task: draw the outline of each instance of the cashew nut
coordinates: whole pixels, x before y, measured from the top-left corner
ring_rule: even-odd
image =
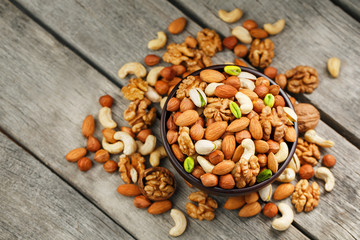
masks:
[[[329,58],[327,63],[327,67],[329,72],[333,78],[337,78],[339,74],[340,70],[341,62],[339,58],[333,57],[331,58]]]
[[[219,85],[224,85],[224,83],[210,83],[210,85],[209,83],[205,89],[205,94],[208,96],[213,96],[215,92],[216,87],[221,86]]]
[[[253,104],[251,100],[248,96],[241,92],[237,92],[235,96],[235,97],[238,101],[240,104],[240,109],[242,114],[248,114],[253,108]]]
[[[126,77],[128,74],[132,74],[136,75],[136,77],[140,78],[145,77],[147,72],[146,69],[141,63],[137,62],[130,62],[125,64],[119,69],[118,73],[118,77],[122,79]]]
[[[195,143],[195,150],[198,154],[203,155],[207,155],[216,150],[216,146],[212,141],[206,140],[200,140]]]
[[[104,107],[99,110],[99,120],[101,124],[104,128],[108,128],[112,129],[116,127],[117,125],[115,121],[113,121],[112,117],[112,113],[110,108],[108,107]]]
[[[120,140],[123,142],[124,146],[124,148],[123,153],[126,155],[130,155],[136,152],[137,148],[137,145],[133,137],[129,134],[126,132],[121,131],[117,131],[114,135],[113,138],[116,140]]]
[[[297,115],[294,110],[289,107],[283,107],[283,109],[285,113],[289,120],[293,122],[297,122]]]
[[[328,168],[324,167],[320,167],[316,170],[315,175],[315,177],[325,181],[325,190],[329,192],[333,189],[335,184],[335,180],[334,176],[330,170]]]
[[[143,143],[140,141],[136,141],[136,143],[138,148],[138,152],[142,155],[144,156],[150,154],[155,149],[156,145],[156,137],[154,135],[150,135],[146,138],[145,143]]]
[[[253,81],[249,79],[245,78],[239,78],[240,80],[241,88],[245,88],[253,91],[255,89],[255,85]]]
[[[236,8],[229,12],[228,12],[222,9],[221,8],[218,12],[218,14],[221,20],[228,23],[233,23],[237,21],[242,17],[243,13],[241,9],[237,8]]]
[[[295,152],[288,166],[287,167],[287,168],[291,168],[292,169],[297,173],[299,171],[300,167],[300,161],[297,155],[296,154]]]
[[[152,167],[154,167],[159,166],[160,160],[161,159],[167,156],[167,154],[164,147],[162,146],[161,146],[157,148],[152,152],[151,152],[150,156],[149,161]]]
[[[122,152],[124,148],[124,146],[123,142],[119,141],[112,144],[108,143],[104,137],[103,137],[102,141],[102,145],[103,149],[107,150],[110,154],[118,154]]]
[[[145,96],[152,102],[160,102],[162,98],[155,90],[155,89],[150,86],[148,86],[148,90],[145,92]]]
[[[168,97],[166,96],[162,98],[160,102],[160,106],[162,110],[164,106]]]
[[[289,152],[288,145],[287,146],[286,142],[281,142],[280,144],[280,148],[278,152],[275,155],[275,157],[278,163],[280,163],[284,161],[285,161],[288,156]]]
[[[187,221],[185,216],[180,210],[176,209],[172,209],[170,213],[170,215],[174,221],[175,223],[174,227],[171,228],[169,232],[169,235],[175,237],[182,235],[185,230],[187,225]]]
[[[242,71],[241,72],[238,76],[238,78],[243,78],[252,80],[256,80],[257,78],[256,76],[248,72]]]
[[[276,180],[280,182],[290,182],[295,179],[296,175],[294,170],[291,168],[286,168]]]
[[[148,48],[152,50],[158,50],[164,47],[167,41],[167,37],[165,33],[161,31],[157,33],[158,38],[152,40],[148,42]]]
[[[334,146],[334,142],[330,140],[326,140],[323,138],[317,135],[318,134],[314,131],[316,130],[311,129],[306,132],[304,136],[306,141],[311,142],[309,143],[314,143],[322,147],[327,148],[332,147]]]
[[[157,66],[159,67],[155,67],[150,70],[147,76],[146,80],[150,86],[155,86],[156,82],[159,78],[160,74],[160,71],[165,67],[161,66]]]
[[[241,26],[236,26],[232,31],[232,35],[239,39],[242,42],[246,44],[250,44],[252,42],[252,38],[248,30],[245,28]]]
[[[131,166],[130,172],[130,176],[133,183],[136,183],[138,179],[138,174],[135,168]]]
[[[258,191],[259,194],[261,199],[265,202],[267,202],[271,200],[272,190],[272,185],[270,184],[268,185],[267,186],[263,188]]]
[[[283,19],[281,19],[276,22],[272,24],[268,23],[263,25],[264,30],[269,34],[271,35],[275,35],[281,32],[283,29],[285,25],[285,20]]]
[[[211,173],[214,167],[214,165],[212,164],[207,160],[203,157],[201,156],[197,156],[197,161],[199,164],[203,169],[206,173]]]
[[[273,228],[279,231],[283,231],[290,227],[290,226],[294,219],[294,214],[292,209],[288,204],[284,203],[279,203],[278,206],[278,208],[282,215],[283,216],[274,220],[273,219],[272,226]]]
[[[244,139],[241,143],[241,145],[244,149],[244,151],[241,157],[242,158],[246,158],[244,159],[249,160],[251,156],[255,155],[255,145],[253,141],[254,140],[248,139]]]

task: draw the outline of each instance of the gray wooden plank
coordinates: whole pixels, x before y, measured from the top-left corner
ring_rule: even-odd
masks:
[[[341,8],[346,12],[356,19],[358,21],[360,21],[360,2],[357,0],[332,0],[332,2],[339,6]]]
[[[0,152],[1,158],[0,179],[2,186],[0,189],[0,210],[1,214],[0,223],[0,239],[7,239],[110,239],[114,238],[129,239],[134,239],[112,220],[65,182],[48,169],[36,159],[17,145],[10,139],[2,133],[0,133]]]
[[[86,145],[80,131],[82,120],[87,114],[96,114],[99,108],[98,97],[106,93],[114,96],[115,102],[113,108],[114,118],[121,126],[126,124],[122,118],[122,113],[128,103],[118,95],[119,89],[69,50],[62,45],[27,17],[22,14],[14,7],[2,2],[0,6],[4,9],[0,19],[1,32],[0,43],[3,47],[0,51],[0,70],[2,74],[0,85],[2,92],[0,99],[2,103],[0,107],[0,127],[32,152],[42,161],[86,196],[94,203],[135,237],[143,239],[168,239],[168,232],[173,224],[169,214],[158,216],[151,216],[145,210],[137,209],[133,206],[132,199],[121,196],[115,190],[122,183],[118,173],[110,175],[104,171],[102,165],[95,163],[92,169],[85,173],[78,170],[76,164],[68,163],[63,156],[72,148]],[[288,239],[294,238],[301,239],[307,238],[293,226],[287,231],[282,233],[272,230],[270,222],[261,218],[239,219],[236,212],[224,211],[221,207],[225,199],[218,198],[220,205],[216,219],[212,222],[204,222],[188,219],[188,228],[182,238],[186,239],[190,238],[199,239],[207,238],[232,239],[238,238],[239,231],[247,239],[268,239],[268,237]],[[188,195],[191,191],[176,173],[179,188],[173,199],[174,206],[184,211]],[[163,165],[174,171],[169,162],[165,160]],[[159,135],[158,123],[153,130]],[[98,126],[97,137],[101,133]],[[215,225],[217,230],[213,231]],[[113,159],[118,160],[114,155]]]

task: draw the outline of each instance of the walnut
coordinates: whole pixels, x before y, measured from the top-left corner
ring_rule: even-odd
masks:
[[[188,73],[189,72],[193,72],[202,68],[212,65],[212,62],[210,57],[204,53],[204,51],[195,49],[195,54],[193,58],[186,61],[185,61]]]
[[[276,141],[280,141],[285,135],[285,133],[287,129],[287,125],[293,125],[293,123],[289,120],[281,106],[272,109],[268,106],[264,107],[260,115],[260,122],[263,128],[263,132],[264,134],[263,136],[264,140],[269,140],[271,134],[273,128],[274,130],[274,140]]]
[[[130,173],[131,167],[130,160],[128,156],[123,154],[121,155],[120,155],[118,164],[119,168],[119,171],[121,175],[122,180],[126,183],[131,183]]]
[[[312,105],[307,103],[300,103],[294,105],[294,108],[297,115],[298,128],[299,132],[303,133],[311,129],[315,129],[320,119],[320,114],[318,110]]]
[[[131,160],[131,164],[135,169],[137,172],[139,177],[145,170],[145,158],[139,153],[135,153],[131,155],[130,156]]]
[[[292,202],[298,213],[299,212],[303,212],[305,206],[305,212],[308,212],[318,205],[318,203],[320,195],[319,185],[315,182],[313,182],[312,186],[310,186],[308,180],[304,179],[301,179],[295,186],[295,190],[292,196]]]
[[[237,188],[242,188],[246,186],[246,185],[251,186],[255,184],[256,180],[256,176],[260,173],[260,167],[257,156],[252,155],[249,160],[242,158],[240,160],[236,165],[235,168],[234,177],[236,184]]]
[[[255,39],[252,43],[249,52],[249,59],[252,65],[255,67],[265,68],[270,65],[274,56],[274,44],[270,39],[266,39],[262,41],[259,39]]]
[[[204,91],[207,85],[205,82],[201,81],[199,77],[189,76],[183,80],[180,84],[178,89],[176,93],[176,97],[181,100],[186,97],[189,97],[189,93],[190,89],[195,88],[199,88]]]
[[[124,112],[124,119],[129,122],[129,124],[134,127],[132,127],[132,132],[137,133],[144,129],[148,128],[154,122],[156,118],[156,111],[155,107],[151,108],[148,112],[147,108],[151,103],[150,99],[145,98],[141,100],[138,99],[130,103],[128,108]]]
[[[145,164],[144,166],[145,161],[144,157],[142,157],[139,153],[135,153],[135,154],[130,155],[130,157],[124,154],[120,155],[118,164],[119,168],[119,171],[121,175],[122,180],[126,183],[137,182],[140,176],[144,171],[145,169]]]
[[[195,154],[195,148],[191,138],[189,134],[189,128],[187,127],[180,127],[178,141],[180,149],[182,153],[188,156],[193,156],[191,155]]]
[[[297,144],[295,152],[298,157],[302,166],[304,164],[309,164],[313,166],[315,166],[320,158],[320,152],[318,147],[316,144],[307,142],[307,141],[300,137],[298,139],[298,144]]]
[[[140,78],[133,78],[132,80],[131,78],[128,85],[123,87],[121,90],[125,98],[132,101],[138,99],[143,99],[144,97],[145,92],[148,90],[148,83],[144,81]]]
[[[199,45],[199,49],[203,50],[206,55],[210,56],[214,56],[217,51],[222,51],[222,43],[220,38],[218,34],[213,30],[211,30],[206,28],[197,33],[197,40]]]
[[[229,107],[229,104],[233,101],[229,99],[209,98],[207,99],[208,103],[208,104],[204,109],[203,113],[206,118],[211,119],[209,118],[214,118],[215,121],[225,121],[232,120],[235,118],[231,111]]]
[[[288,84],[287,87],[288,91],[292,92],[293,93],[312,93],[314,89],[316,89],[319,83],[318,74],[315,68],[314,68],[307,66],[301,66],[301,65],[285,72],[285,74],[288,80]]]
[[[145,177],[144,190],[149,198],[152,199],[162,199],[167,198],[172,195],[175,190],[174,185],[174,181],[173,177],[168,174],[168,173],[160,171],[154,171]]]
[[[197,202],[198,206],[190,202],[186,203],[186,208],[187,214],[191,217],[195,219],[198,219],[202,221],[204,219],[210,221],[215,217],[214,211],[218,206],[217,201],[212,198],[205,193],[201,191],[197,192],[195,192],[191,193],[188,197],[190,201]]]

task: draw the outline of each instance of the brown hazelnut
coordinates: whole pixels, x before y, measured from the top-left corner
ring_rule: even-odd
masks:
[[[265,154],[258,154],[257,156],[260,167],[262,168],[267,166],[267,155]]]
[[[241,144],[242,140],[246,138],[249,139],[251,139],[251,135],[249,131],[247,130],[243,130],[241,131],[236,133],[235,135],[235,139],[238,144]]]
[[[181,65],[172,65],[171,68],[175,71],[175,75],[177,76],[181,76],[182,74],[186,72],[186,70],[185,66]]]
[[[224,156],[223,152],[219,150],[215,150],[215,151],[209,154],[209,161],[214,165],[215,165],[223,161],[224,160]]]
[[[80,171],[87,171],[91,169],[92,165],[92,161],[88,158],[86,157],[81,158],[79,161],[78,159],[77,165]]]
[[[287,83],[287,79],[285,75],[283,74],[277,74],[275,78],[275,82],[279,85],[281,89],[284,89],[286,87]]]
[[[152,54],[147,55],[144,59],[144,63],[149,66],[153,66],[157,64],[161,61],[161,58],[159,56]]]
[[[137,135],[136,138],[142,142],[145,143],[147,137],[152,134],[152,133],[151,129],[145,129],[141,130]]]
[[[195,177],[199,179],[204,173],[205,175],[205,172],[202,168],[201,166],[195,166],[191,174]]]
[[[185,38],[185,42],[187,46],[191,48],[195,48],[197,45],[197,41],[194,37],[190,36],[188,36]]]
[[[254,20],[250,19],[247,19],[249,20],[245,20],[243,24],[243,27],[249,31],[253,29],[255,29],[259,26],[257,24]]]
[[[238,57],[243,58],[248,54],[248,50],[246,46],[247,45],[239,44],[235,46],[234,49],[234,54]]]
[[[235,187],[235,181],[233,176],[230,173],[219,177],[219,186],[224,189],[231,189]]]
[[[169,100],[167,104],[167,111],[174,112],[179,110],[180,106],[180,100],[177,98],[173,97],[170,99]]]
[[[103,163],[109,160],[110,155],[109,152],[104,149],[100,149],[95,153],[94,158],[94,160],[99,163]]]
[[[268,203],[264,206],[263,210],[263,214],[268,217],[271,218],[275,217],[277,215],[278,211],[278,207],[273,203]]]
[[[263,85],[269,87],[270,85],[270,81],[266,78],[262,77],[258,77],[260,78],[257,78],[255,82],[255,86]]]
[[[118,167],[118,165],[115,161],[111,160],[108,160],[103,166],[104,170],[109,173],[112,173],[116,171]]]
[[[196,108],[193,102],[189,98],[185,98],[181,101],[180,106],[180,111],[183,112],[187,110],[192,110]]]
[[[172,87],[176,86],[182,79],[178,77],[174,77],[171,81],[168,82],[169,88],[169,92],[168,90],[169,94],[171,91],[170,91],[170,87]],[[172,89],[174,88],[171,88]]]
[[[305,164],[301,166],[299,170],[299,175],[301,179],[309,179],[314,175],[314,171],[313,167],[309,164]]]
[[[89,136],[87,142],[87,147],[88,151],[93,152],[95,152],[101,148],[101,145],[99,141],[95,137],[91,136]]]
[[[273,67],[269,66],[264,69],[264,74],[270,78],[270,79],[274,79],[276,77],[277,73],[277,69]]]
[[[193,140],[197,141],[202,139],[204,135],[205,130],[204,129],[200,124],[194,124],[190,129],[190,136]]]
[[[173,130],[169,130],[167,133],[167,140],[169,144],[173,144],[176,143],[178,138],[179,134],[178,132]]]
[[[285,107],[285,102],[284,98],[280,95],[277,95],[273,98],[275,99],[274,104],[273,108],[274,107],[281,106],[281,107]]]
[[[134,138],[135,136],[135,134],[130,127],[123,127],[125,126],[121,127],[121,131],[128,133],[130,136]],[[113,132],[112,137],[114,135],[115,131],[116,130],[110,129],[114,131]]]
[[[254,101],[253,102],[253,110],[258,113],[261,113],[263,108],[265,107],[264,101],[261,99],[259,98]]]
[[[227,78],[225,78],[227,79],[223,81],[224,84],[233,86],[234,88],[239,89],[241,87],[241,83],[239,78],[236,76],[231,76]]]
[[[171,80],[175,77],[176,73],[171,67],[165,67],[160,71],[160,75],[166,80]]]
[[[264,85],[259,85],[255,87],[253,91],[261,98],[263,99],[266,95],[267,94],[269,93],[269,87],[268,87]]]
[[[274,96],[278,95],[280,92],[280,86],[278,85],[272,85],[270,86],[269,87],[269,93],[270,93]]]
[[[110,108],[112,106],[113,102],[113,98],[109,95],[103,95],[105,96],[101,96],[99,99],[99,102],[102,107],[108,107]]]
[[[206,173],[202,175],[201,174],[200,179],[202,183],[205,187],[213,187],[217,186],[218,182],[218,177],[215,175],[211,173]]]
[[[329,168],[334,166],[336,163],[336,158],[332,155],[328,154],[324,156],[322,162],[323,165]]]
[[[280,144],[279,143],[275,141],[270,139],[270,140],[267,141],[267,142],[269,146],[269,152],[267,153],[273,152],[271,153],[275,153],[274,154],[278,152],[280,148]]]
[[[167,84],[165,81],[159,80],[155,83],[155,87],[154,85],[156,92],[157,92],[161,95],[163,95],[167,93],[169,88],[168,82]]]
[[[234,48],[238,41],[236,37],[234,36],[230,36],[228,37],[227,37],[223,39],[223,43],[224,47],[230,50],[232,50]]]

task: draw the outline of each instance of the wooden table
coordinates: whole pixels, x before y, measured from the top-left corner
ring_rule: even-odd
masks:
[[[282,33],[271,38],[276,46],[275,57],[272,65],[281,72],[301,64],[313,66],[319,71],[320,84],[313,94],[295,96],[299,102],[313,103],[321,112],[321,121],[316,129],[322,135],[335,141],[336,146],[321,152],[336,155],[338,162],[332,170],[336,178],[336,188],[330,193],[325,193],[320,180],[321,196],[319,205],[313,212],[296,214],[294,222],[286,232],[279,232],[271,228],[271,221],[261,214],[248,219],[240,219],[235,211],[223,210],[224,197],[215,197],[220,206],[212,222],[194,220],[188,217],[188,228],[180,238],[185,239],[330,239],[360,239],[360,193],[358,189],[360,185],[360,132],[359,128],[360,110],[360,70],[359,66],[360,46],[359,2],[354,0],[318,1],[247,1],[179,0],[135,1],[37,0],[2,0],[0,4],[0,103],[0,153],[1,157],[0,180],[2,184],[0,191],[0,239],[132,239],[166,239],[173,222],[169,215],[151,216],[146,211],[133,207],[132,199],[121,196],[116,192],[117,186],[122,183],[118,174],[109,174],[104,171],[102,165],[95,163],[90,172],[80,172],[75,165],[66,161],[63,156],[73,148],[84,145],[85,141],[80,132],[82,121],[87,114],[98,115],[98,97],[106,93],[115,97],[114,118],[120,126],[127,126],[121,115],[129,102],[121,96],[120,88],[128,82],[117,77],[117,70],[125,63],[131,61],[143,61],[144,56],[152,52],[147,49],[147,42],[155,37],[158,30],[167,31],[167,25],[174,19],[184,15],[188,20],[186,30],[179,35],[168,35],[168,41],[181,43],[187,35],[194,35],[205,26],[216,30],[222,37],[230,35],[231,28],[249,18],[254,19],[260,24],[286,18],[286,27]],[[188,194],[195,190],[187,187],[177,173],[178,189],[172,200],[175,207],[184,211]],[[219,9],[230,10],[239,6],[245,13],[238,24],[225,24],[216,16]],[[326,60],[333,56],[340,58],[342,62],[340,77],[336,79],[331,78],[326,69]],[[231,51],[225,50],[212,59],[215,64],[233,61],[234,56]],[[159,118],[154,125],[155,136],[159,137]],[[161,164],[175,172],[166,158]],[[155,53],[162,56],[164,50]]]

